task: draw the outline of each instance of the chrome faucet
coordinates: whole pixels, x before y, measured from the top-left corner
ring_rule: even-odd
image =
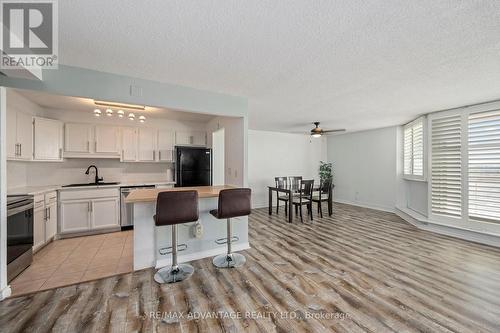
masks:
[[[94,165],[90,165],[87,169],[85,173],[87,175],[89,175],[89,172],[91,168],[94,168],[95,170],[95,182],[96,184],[100,182],[101,181],[103,181],[103,179],[101,176],[99,179],[98,172],[98,168]]]

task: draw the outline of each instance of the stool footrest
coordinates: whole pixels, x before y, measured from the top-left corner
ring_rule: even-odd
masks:
[[[172,252],[172,246],[168,247],[165,247],[161,248],[158,250],[161,256],[162,255],[171,254]],[[183,244],[185,243],[181,244],[178,244],[177,246],[177,250],[178,252],[183,251],[187,249],[187,244]]]
[[[228,238],[226,237],[224,238],[220,238],[215,240],[215,243],[219,245],[223,245],[228,243]],[[239,237],[235,236],[232,236],[231,239],[231,243],[239,241]]]

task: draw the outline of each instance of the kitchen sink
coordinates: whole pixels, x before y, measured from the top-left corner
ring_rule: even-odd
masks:
[[[94,186],[113,185],[117,185],[120,183],[118,182],[101,182],[97,183],[82,183],[63,185],[62,187],[77,187]]]

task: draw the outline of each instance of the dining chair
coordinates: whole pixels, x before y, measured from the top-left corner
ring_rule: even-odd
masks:
[[[323,218],[322,209],[322,202],[330,202],[331,196],[333,192],[332,189],[333,189],[332,180],[330,179],[319,183],[321,184],[320,185],[319,189],[315,194],[314,192],[312,198],[312,202],[319,204],[318,205],[318,214],[319,212],[321,218]],[[329,205],[329,216],[331,216],[332,215],[331,208]]]
[[[314,180],[302,180],[300,183],[298,196],[293,198],[293,202],[291,203],[295,206],[295,210],[297,214],[297,207],[300,211],[300,218],[303,223],[302,205],[306,205],[308,210],[308,215],[310,215],[311,221],[313,220],[312,209],[312,203],[311,199],[314,186]]]
[[[302,180],[302,176],[291,176],[287,178],[289,178],[289,182],[290,186],[294,192],[294,194],[298,194],[298,193],[300,189],[300,184]]]
[[[279,207],[280,201],[284,201],[285,203],[285,214],[287,217],[288,209],[288,195],[284,195],[279,193],[281,192],[276,192],[277,200],[276,214],[280,213],[279,212]],[[275,177],[275,185],[276,187],[287,188],[288,184],[288,177]]]

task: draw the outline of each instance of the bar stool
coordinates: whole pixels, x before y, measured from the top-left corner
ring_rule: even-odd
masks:
[[[172,266],[159,269],[154,276],[155,281],[159,283],[172,283],[181,281],[190,277],[194,273],[194,268],[188,264],[178,264],[177,259],[178,246],[177,243],[177,224],[193,222],[199,220],[198,203],[198,192],[193,190],[188,191],[182,191],[160,192],[157,198],[156,214],[154,218],[156,226],[162,226],[171,225],[172,241],[171,249],[172,257]],[[165,248],[158,251],[162,254],[171,253],[161,251],[169,248]]]
[[[221,190],[219,193],[218,206],[218,210],[211,210],[210,212],[216,219],[227,219],[227,246],[227,254],[222,254],[215,257],[214,256],[213,263],[216,267],[223,268],[241,267],[247,261],[243,255],[237,253],[233,253],[231,248],[232,242],[231,218],[250,215],[251,211],[251,189],[247,188],[238,188],[236,189],[231,189]],[[224,244],[223,243],[215,241],[220,244]]]

